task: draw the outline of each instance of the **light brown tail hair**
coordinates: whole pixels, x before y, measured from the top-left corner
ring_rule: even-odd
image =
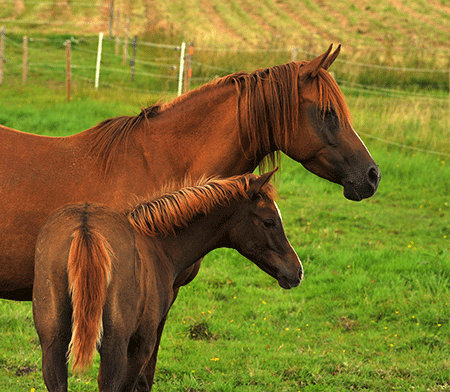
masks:
[[[74,232],[68,259],[68,272],[69,292],[72,298],[73,311],[72,320],[72,335],[68,351],[68,361],[72,360],[72,371],[82,371],[87,367],[92,365],[93,358],[96,347],[100,344],[103,332],[102,314],[106,299],[107,290],[111,276],[111,258],[112,252],[109,244],[102,234],[84,221]]]

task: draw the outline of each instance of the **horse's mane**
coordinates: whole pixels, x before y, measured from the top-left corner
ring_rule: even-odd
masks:
[[[150,201],[142,202],[127,212],[128,219],[136,230],[150,236],[175,234],[177,229],[185,227],[198,216],[207,214],[216,208],[229,205],[233,201],[248,199],[248,191],[252,174],[247,174],[223,179],[219,178],[201,179],[195,185],[185,186],[181,189],[176,191],[166,191],[160,196]],[[266,183],[259,192],[260,196],[273,200],[276,195],[276,191],[272,184]]]
[[[110,164],[115,158],[118,147],[127,144],[127,140],[129,136],[135,128],[147,120],[156,116],[160,111],[162,107],[158,104],[146,108],[142,108],[140,113],[135,116],[122,116],[106,119],[90,129],[92,132],[92,139],[90,149],[90,153],[98,158],[102,163],[105,171],[109,168]]]
[[[119,145],[126,144],[127,138],[136,127],[145,121],[149,121],[167,110],[174,108],[179,104],[207,92],[222,86],[235,85],[238,96],[240,139],[242,149],[247,158],[254,161],[266,157],[259,165],[262,171],[268,162],[272,168],[278,163],[280,151],[272,152],[274,145],[277,150],[285,149],[290,144],[292,124],[298,124],[299,116],[300,92],[299,90],[301,67],[308,62],[293,62],[268,68],[257,70],[251,73],[239,72],[217,79],[197,89],[183,95],[166,104],[159,104],[144,108],[135,116],[124,116],[108,119],[91,128],[92,132],[92,138],[91,152],[103,161],[105,171],[112,161]],[[318,74],[314,81],[317,85],[319,93],[319,109],[326,111],[332,107],[336,113],[341,124],[349,124],[351,120],[350,113],[342,93],[332,76],[325,69],[320,69]]]

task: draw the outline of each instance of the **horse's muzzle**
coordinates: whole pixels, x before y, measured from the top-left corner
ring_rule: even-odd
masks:
[[[374,195],[378,188],[379,183],[381,179],[381,173],[377,165],[371,165],[363,179],[357,181],[351,178],[349,178],[343,181],[344,192],[344,196],[348,199],[354,201],[360,201],[363,199],[368,198]]]

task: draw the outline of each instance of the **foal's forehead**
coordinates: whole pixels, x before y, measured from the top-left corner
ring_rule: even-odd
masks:
[[[273,202],[276,209],[277,213],[279,215],[281,222],[282,220],[282,215],[280,210],[276,202],[275,201]]]
[[[282,220],[282,217],[281,212],[276,202],[273,200],[266,198],[262,198],[258,204],[259,207],[264,209],[268,209],[272,210],[275,214],[279,216],[280,220]]]

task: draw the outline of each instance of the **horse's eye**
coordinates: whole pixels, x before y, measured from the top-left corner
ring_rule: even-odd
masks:
[[[331,108],[324,113],[323,118],[325,123],[331,131],[335,131],[338,127],[338,117],[336,113],[333,108]]]
[[[266,228],[271,228],[275,226],[276,225],[274,221],[275,220],[270,219],[267,219],[263,220],[263,223]]]
[[[331,118],[336,118],[337,116],[337,114],[333,106],[330,107],[324,111],[324,117]]]

